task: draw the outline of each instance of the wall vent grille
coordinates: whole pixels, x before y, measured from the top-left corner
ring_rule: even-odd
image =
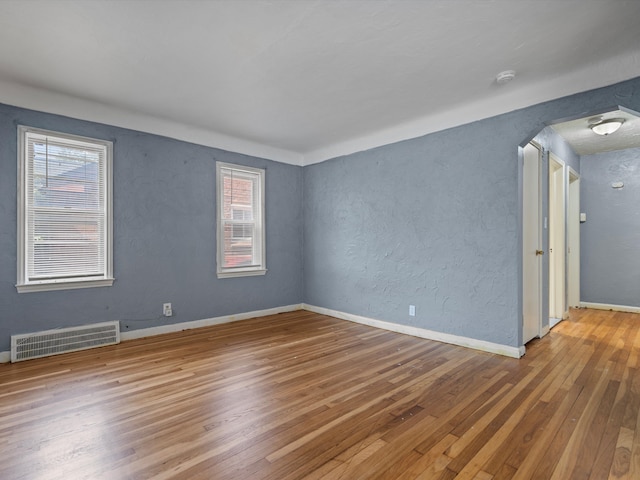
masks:
[[[11,361],[14,362],[92,348],[120,343],[120,330],[118,321],[112,321],[77,327],[51,330],[11,336]]]

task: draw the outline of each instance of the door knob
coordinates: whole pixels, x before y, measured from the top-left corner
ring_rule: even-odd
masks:
[[[544,251],[542,250],[536,250],[536,255],[543,255],[544,253]]]

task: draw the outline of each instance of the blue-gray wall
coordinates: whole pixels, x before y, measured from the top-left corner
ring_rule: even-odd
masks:
[[[511,346],[521,345],[521,172],[517,149],[555,119],[581,116],[619,104],[640,111],[640,78],[542,104],[421,137],[301,168],[122,129],[0,105],[0,351],[9,349],[9,334],[112,319],[122,320],[124,329],[135,329],[305,302],[312,305]],[[16,124],[22,124],[114,141],[115,286],[71,291],[16,294],[16,276]],[[218,280],[215,275],[215,160],[266,168],[267,234],[267,267],[267,276]],[[160,317],[161,303],[172,301],[176,315],[168,320]],[[417,305],[416,317],[408,317],[408,304]]]
[[[110,320],[120,320],[124,331],[301,303],[303,298],[302,168],[133,131],[0,105],[0,351],[9,350],[10,335],[47,329]],[[17,129],[19,124],[114,141],[114,273],[116,280],[112,287],[20,294],[16,293],[16,239]],[[266,169],[266,222],[267,272],[266,276],[216,279],[215,164],[216,160]],[[161,316],[163,302],[173,303],[174,317],[167,318]]]
[[[517,279],[513,259],[518,255],[515,242],[517,206],[516,161],[517,143],[496,145],[495,157],[487,162],[481,147],[497,132],[509,127],[506,119],[498,118],[341,158],[305,168],[305,275],[307,303],[374,318],[464,336],[487,339],[501,339],[499,343],[514,345],[516,331],[505,332],[503,319],[515,316],[513,299],[517,296]],[[410,303],[416,306],[416,317],[408,316]]]
[[[640,148],[583,156],[581,160],[581,211],[586,213],[587,221],[581,224],[581,301],[616,305],[640,307]],[[611,188],[613,182],[624,182],[624,187],[620,189]]]
[[[569,117],[576,117],[617,105],[639,110],[640,106],[640,78],[612,86],[559,99],[444,131],[324,162],[304,168],[305,202],[305,301],[310,304],[364,316],[512,346],[520,346],[522,335],[521,264],[521,168],[518,161],[518,147],[543,129],[546,122]],[[409,304],[416,305],[416,317],[408,316]]]

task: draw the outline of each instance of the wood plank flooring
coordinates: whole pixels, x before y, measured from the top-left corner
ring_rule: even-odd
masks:
[[[325,479],[473,479],[480,480],[525,479],[640,479],[640,315],[579,309],[544,338],[529,343],[526,356],[518,360],[397,334],[302,311],[125,342],[116,346],[0,366],[0,479],[89,479]]]

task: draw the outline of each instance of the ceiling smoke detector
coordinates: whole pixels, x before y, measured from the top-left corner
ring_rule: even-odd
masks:
[[[502,85],[507,83],[511,81],[515,78],[516,72],[513,70],[505,70],[507,71],[500,72],[496,77],[496,82],[498,85]]]

